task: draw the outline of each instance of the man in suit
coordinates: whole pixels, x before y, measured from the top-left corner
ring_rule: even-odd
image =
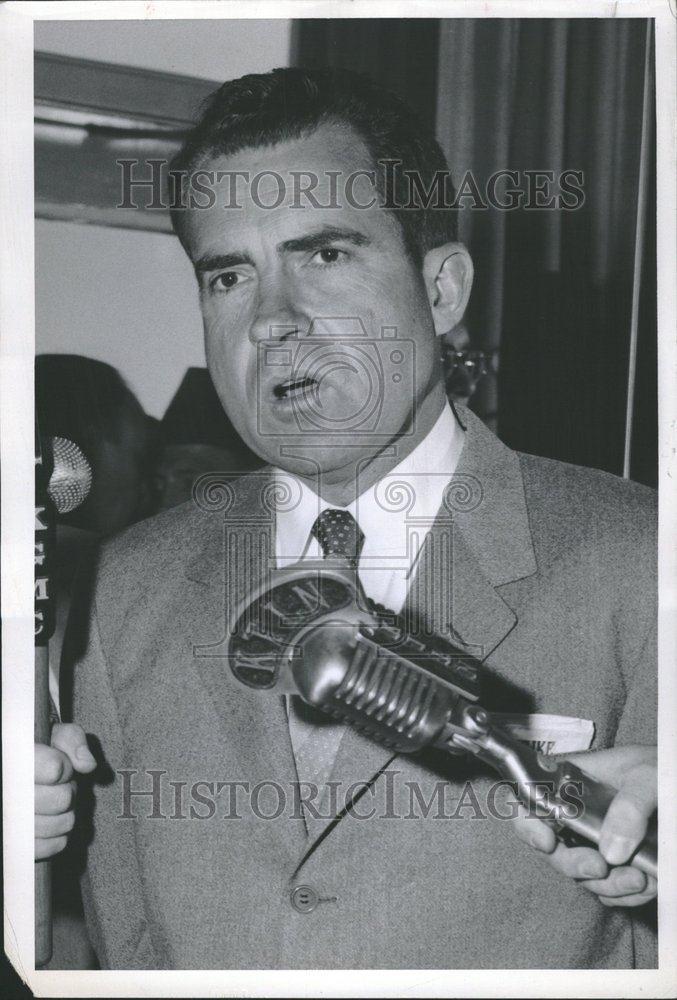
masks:
[[[201,170],[219,196],[208,204],[195,198],[173,212],[176,230],[196,270],[210,372],[223,406],[245,442],[270,465],[231,484],[201,483],[193,502],[133,528],[102,552],[85,651],[76,667],[74,720],[91,735],[99,757],[84,898],[90,933],[102,968],[375,968],[634,967],[654,964],[652,933],[640,909],[656,895],[656,881],[628,864],[655,806],[655,537],[652,493],[614,477],[509,451],[464,407],[453,413],[444,394],[437,339],[460,323],[470,292],[473,263],[455,236],[453,212],[424,205],[404,172],[378,168],[397,161],[428,187],[445,158],[400,100],[349,74],[283,70],[224,84],[186,144],[177,165],[188,179]],[[367,596],[397,612],[409,610],[436,632],[473,651],[485,664],[488,707],[515,714],[552,747],[585,751],[584,769],[620,789],[604,822],[599,849],[558,844],[550,826],[515,812],[508,792],[471,761],[426,753],[407,758],[305,710],[298,698],[252,691],[236,681],[226,655],[229,624],[242,601],[278,566],[337,553],[352,560]]]

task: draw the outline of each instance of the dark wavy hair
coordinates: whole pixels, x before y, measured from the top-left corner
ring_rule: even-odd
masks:
[[[420,197],[420,189],[411,185],[404,171],[415,174],[426,191],[441,172],[447,180],[447,202],[454,199],[446,159],[432,132],[423,123],[419,114],[397,95],[381,87],[366,75],[340,69],[280,68],[265,74],[254,74],[224,83],[207,101],[200,120],[188,135],[182,148],[171,164],[171,170],[188,174],[220,155],[231,154],[248,147],[257,148],[308,135],[324,124],[343,124],[353,129],[364,142],[371,157],[379,194],[386,209],[396,215],[402,230],[407,251],[415,263],[420,264],[426,251],[457,238],[456,209],[433,205]],[[175,231],[181,240],[183,211],[174,207],[171,214]],[[402,167],[388,170],[379,167],[385,161],[397,161]],[[415,207],[403,208],[406,203]]]

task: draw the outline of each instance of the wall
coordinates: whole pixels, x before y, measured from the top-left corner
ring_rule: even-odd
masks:
[[[174,236],[46,220],[36,220],[36,350],[40,353],[78,353],[113,364],[124,376],[148,413],[161,418],[188,365],[204,365],[201,322],[197,300],[197,290],[189,263]],[[36,22],[35,49],[73,56],[221,80],[289,64],[291,21],[266,21],[212,21],[112,22]]]
[[[36,21],[34,30],[35,48],[42,51],[221,81],[235,78],[250,72],[263,72],[289,63],[291,31],[291,21],[284,19],[253,20],[235,19],[214,20],[84,21]]]
[[[119,369],[148,413],[161,418],[188,365],[204,365],[200,316],[197,301],[197,288],[190,265],[175,236],[38,219],[36,223],[36,348],[39,353],[75,353],[105,361]]]

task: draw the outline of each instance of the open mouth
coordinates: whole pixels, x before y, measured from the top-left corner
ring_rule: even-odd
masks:
[[[274,386],[274,394],[276,398],[281,400],[288,399],[299,398],[317,389],[319,383],[313,378],[306,377],[298,379],[291,379]]]

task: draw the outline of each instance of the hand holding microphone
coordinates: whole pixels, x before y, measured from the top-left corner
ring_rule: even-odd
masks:
[[[601,903],[610,907],[638,907],[650,901],[657,895],[657,880],[655,875],[642,870],[630,863],[632,856],[644,839],[657,805],[657,783],[656,748],[646,746],[626,746],[573,755],[568,758],[593,778],[606,782],[617,791],[602,821],[597,849],[591,846],[568,846],[559,839],[551,826],[527,814],[523,806],[513,824],[514,831],[521,840],[543,853],[556,871],[579,881],[582,886],[597,896]]]
[[[92,473],[88,462],[78,447],[70,441],[57,437],[42,443],[36,421],[35,448],[35,698],[34,736],[35,742],[35,966],[45,965],[51,955],[51,874],[48,859],[63,849],[74,820],[72,806],[75,787],[72,778],[74,771],[92,771],[96,764],[86,748],[84,733],[80,727],[56,725],[50,733],[49,661],[48,644],[54,630],[55,614],[51,575],[57,513],[69,513],[83,502],[91,488]]]
[[[40,743],[35,743],[35,860],[39,861],[53,856],[64,849],[75,820],[74,805],[76,784],[73,778],[75,772],[83,774],[91,772],[96,766],[96,762],[88,748],[84,732],[79,725],[56,723],[52,729],[50,747]]]

